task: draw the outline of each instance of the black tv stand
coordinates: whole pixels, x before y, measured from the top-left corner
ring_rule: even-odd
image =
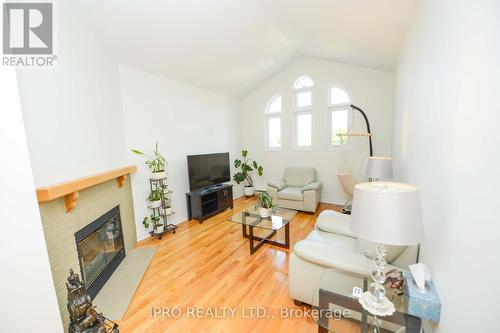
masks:
[[[233,208],[233,198],[232,185],[224,184],[220,184],[201,189],[194,190],[186,194],[188,217],[189,220],[195,218],[201,223],[206,219],[229,208]]]
[[[217,190],[227,185],[223,184],[216,184],[218,185],[209,186],[202,189],[201,194],[203,195]]]

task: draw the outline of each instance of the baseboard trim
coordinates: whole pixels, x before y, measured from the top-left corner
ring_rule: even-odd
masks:
[[[338,205],[344,205],[347,200],[345,199],[336,199],[326,198],[322,198],[321,203],[331,204]]]

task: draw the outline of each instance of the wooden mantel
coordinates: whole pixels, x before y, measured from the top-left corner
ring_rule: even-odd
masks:
[[[118,187],[122,187],[126,179],[126,175],[136,171],[137,167],[132,165],[107,171],[100,173],[64,182],[39,188],[36,190],[38,202],[46,202],[63,197],[64,196],[66,212],[71,211],[76,205],[79,195],[79,191],[116,178]]]

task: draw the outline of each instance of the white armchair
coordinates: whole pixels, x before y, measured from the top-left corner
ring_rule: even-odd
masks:
[[[350,216],[333,211],[323,211],[317,218],[315,229],[303,240],[296,243],[290,256],[289,265],[289,296],[296,301],[314,305],[314,294],[318,292],[317,285],[322,272],[327,269],[331,269],[335,278],[335,283],[348,290],[357,285],[362,285],[362,278],[370,274],[375,244],[355,237],[349,230]],[[386,246],[388,264],[385,270],[398,269],[405,270],[409,264],[415,263],[417,259],[417,246],[402,247],[398,246]]]
[[[281,207],[310,212],[315,212],[321,197],[321,182],[317,181],[316,176],[316,171],[314,168],[306,167],[289,167],[285,169],[283,179],[279,181],[272,181],[268,183],[267,190],[273,200],[274,203]]]

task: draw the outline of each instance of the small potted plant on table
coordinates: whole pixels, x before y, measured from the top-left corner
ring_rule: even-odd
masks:
[[[259,176],[263,176],[263,167],[254,160],[248,158],[248,150],[242,150],[241,155],[242,155],[242,159],[235,159],[234,166],[238,171],[233,177],[233,180],[238,184],[246,181],[246,184],[244,188],[244,195],[248,197],[254,195],[254,189],[253,180],[251,172],[255,171]]]
[[[263,193],[258,193],[258,197],[257,202],[255,205],[255,209],[259,211],[260,216],[263,218],[268,218],[272,210],[277,206],[273,204],[272,199],[268,192],[261,192]]]

